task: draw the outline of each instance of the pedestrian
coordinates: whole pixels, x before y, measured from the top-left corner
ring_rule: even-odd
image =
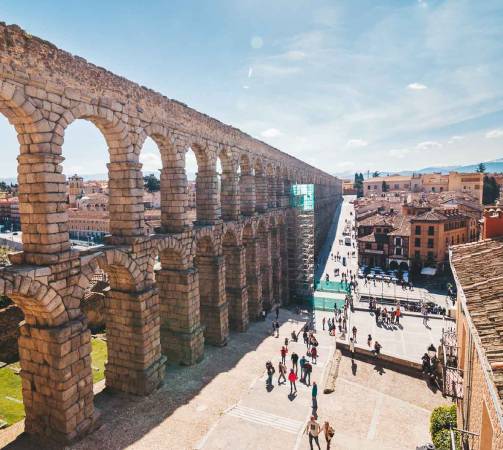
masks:
[[[278,379],[278,385],[282,384],[281,383],[281,379],[283,379],[283,382],[286,383],[286,376],[285,378],[286,370],[287,370],[285,364],[281,362],[279,362],[278,367],[279,376]]]
[[[326,442],[326,449],[329,450],[330,448],[331,441],[335,433],[334,429],[330,425],[328,421],[324,421],[323,431]]]
[[[378,305],[375,312],[375,319],[376,325],[378,325],[380,320],[381,313],[381,309]]]
[[[349,348],[351,355],[352,362],[354,359],[355,347],[355,343],[353,339],[354,338],[350,338]]]
[[[281,356],[281,360],[283,364],[286,364],[286,355],[288,352],[287,348],[284,346],[283,345],[280,351]]]
[[[318,390],[317,383],[315,382],[313,382],[312,391],[311,389],[312,395],[312,408],[315,412],[317,409],[317,396]]]
[[[310,383],[310,378],[312,370],[312,365],[306,360],[305,364],[304,365],[304,380],[307,386],[308,385],[309,387]]]
[[[297,392],[296,385],[297,376],[295,372],[291,369],[288,377],[290,384],[290,389],[291,387],[290,394],[291,395],[293,395],[294,391],[295,393]]]
[[[270,361],[269,360],[266,364],[267,376],[267,380],[266,385],[271,387],[272,385],[272,378],[275,372],[275,371],[274,367]]]
[[[317,363],[317,359],[318,353],[317,355],[317,350],[316,346],[312,346],[311,351],[311,360],[313,364],[315,364]]]
[[[397,308],[395,312],[396,319],[395,320],[396,324],[399,325],[400,323],[400,318],[401,314],[400,307],[397,307]]]
[[[305,377],[305,365],[307,361],[304,355],[303,355],[299,362],[301,371],[301,376],[300,381],[304,381]]]
[[[367,342],[369,347],[371,347],[372,343],[372,338],[371,334],[368,334],[368,337]]]
[[[293,352],[291,355],[292,367],[292,369],[296,369],[295,370],[296,375],[298,372],[298,358],[299,358],[297,353]]]
[[[285,337],[284,344],[287,349],[288,349],[288,347],[289,341],[287,337]]]
[[[303,338],[304,344],[306,344],[307,346],[308,340],[308,334],[306,330],[304,330],[303,333]]]
[[[381,346],[378,341],[375,341],[374,346],[374,355],[377,359],[378,358],[382,347]]]
[[[275,311],[276,316],[276,320],[278,320],[279,316],[279,307],[277,307]]]
[[[276,333],[277,333],[276,337],[279,338],[279,329],[280,327],[279,322],[280,321],[276,320],[275,325],[276,329]]]
[[[323,316],[322,323],[323,330],[325,330],[325,328],[326,318],[324,317]]]
[[[343,328],[344,332],[347,332],[347,320],[346,315],[343,319]]]
[[[294,329],[291,334],[291,339],[293,342],[297,342],[298,338],[297,339],[297,335]]]
[[[313,440],[314,440],[319,450],[321,450],[319,443],[319,439],[318,437],[321,430],[320,426],[316,421],[314,416],[312,416],[310,421],[308,423],[304,432],[304,434],[308,434],[310,449],[311,450],[313,450]]]
[[[353,339],[356,344],[357,340],[356,342],[357,331],[357,327],[355,326],[354,325],[352,329]]]

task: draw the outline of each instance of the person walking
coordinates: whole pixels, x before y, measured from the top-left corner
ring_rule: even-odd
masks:
[[[312,370],[312,366],[307,360],[304,365],[304,380],[306,385],[309,386],[310,386],[310,379]]]
[[[284,345],[288,350],[288,346],[289,342],[288,337],[285,337],[284,344]]]
[[[306,330],[304,328],[303,335],[303,340],[304,344],[308,345],[308,334]]]
[[[353,326],[352,330],[353,340],[356,344],[357,340],[356,342],[357,331],[357,327],[355,326]]]
[[[279,338],[279,330],[280,326],[278,320],[275,321],[276,333],[276,337]]]
[[[400,307],[398,306],[395,312],[396,319],[395,320],[396,324],[399,325],[400,323],[400,318],[401,314]]]
[[[351,356],[351,359],[353,362],[354,358],[355,348],[355,344],[353,338],[350,338],[349,348]]]
[[[369,348],[372,346],[372,338],[371,334],[368,334],[368,338],[367,341]]]
[[[317,358],[318,354],[317,351],[317,347],[313,345],[311,348],[311,361],[313,364],[317,364]]]
[[[286,356],[288,352],[287,348],[284,346],[283,345],[280,351],[281,357],[281,362],[284,364],[286,364]]]
[[[334,429],[330,425],[328,421],[325,421],[323,427],[323,432],[325,437],[326,443],[326,450],[330,450],[331,441],[335,433]]]
[[[272,387],[272,378],[275,372],[275,370],[271,362],[269,360],[266,364],[267,375],[267,379],[266,384],[268,387]]]
[[[300,380],[301,382],[304,381],[305,377],[305,365],[307,361],[304,355],[303,355],[299,362],[301,371],[301,376]]]
[[[277,307],[275,311],[276,317],[276,322],[279,318],[279,307]]]
[[[290,384],[290,389],[291,387],[290,394],[291,395],[293,395],[294,391],[296,394],[297,390],[296,385],[297,376],[293,370],[294,369],[291,369],[288,377]]]
[[[299,358],[297,353],[293,352],[291,355],[292,367],[293,370],[294,368],[296,375],[298,372],[298,360]]]
[[[279,362],[278,367],[278,371],[279,375],[278,380],[278,385],[282,384],[281,383],[281,378],[285,384],[286,382],[286,377],[285,377],[287,369],[285,364],[281,362]]]
[[[312,400],[312,407],[313,411],[316,411],[317,409],[317,401],[318,387],[316,382],[313,382],[313,385],[311,390]]]
[[[325,327],[326,319],[327,318],[323,317],[322,322],[322,327],[324,331],[325,329]]]
[[[313,439],[316,444],[319,450],[321,450],[321,448],[319,444],[319,437],[318,437],[321,430],[320,426],[316,421],[314,416],[311,416],[311,420],[308,423],[304,432],[304,434],[308,434],[310,449],[311,450],[313,450]]]

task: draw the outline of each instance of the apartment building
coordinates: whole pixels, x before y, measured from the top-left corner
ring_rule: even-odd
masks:
[[[457,402],[457,425],[464,442],[463,448],[474,450],[503,450],[503,357],[503,312],[502,308],[503,288],[503,237],[496,237],[475,242],[452,247],[450,251],[450,262],[457,289],[456,337],[457,343],[455,352],[457,368],[450,370],[451,379],[456,380]]]

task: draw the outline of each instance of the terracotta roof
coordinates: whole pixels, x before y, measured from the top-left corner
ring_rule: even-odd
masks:
[[[503,400],[503,268],[503,238],[497,238],[459,245],[452,247],[451,265],[459,286],[463,291],[466,301],[466,307],[478,334],[482,348],[489,363],[493,370],[489,373],[499,394],[500,400]]]
[[[410,181],[412,178],[412,176],[392,175],[390,176],[381,176],[372,178],[365,180],[364,179],[364,183],[372,183],[385,181],[387,182],[391,182],[398,181],[396,182],[405,181]]]
[[[405,216],[399,216],[399,218],[395,223],[395,229],[390,232],[389,235],[396,236],[410,236],[411,227],[410,218]]]

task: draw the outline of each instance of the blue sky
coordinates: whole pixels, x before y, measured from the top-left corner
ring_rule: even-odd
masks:
[[[55,1],[1,0],[0,17],[97,64],[213,116],[329,172],[416,169],[427,166],[471,163],[503,157],[503,2],[499,0],[470,1],[410,0],[382,1],[247,0],[183,1],[93,1],[79,2]],[[65,172],[98,173],[105,171],[106,154],[104,141],[93,125],[77,122],[69,127],[64,146]],[[0,132],[3,139],[0,176],[6,177],[15,175],[17,147],[14,133],[5,120],[0,120]],[[148,143],[141,157],[146,169],[153,170],[160,164],[154,143]]]

